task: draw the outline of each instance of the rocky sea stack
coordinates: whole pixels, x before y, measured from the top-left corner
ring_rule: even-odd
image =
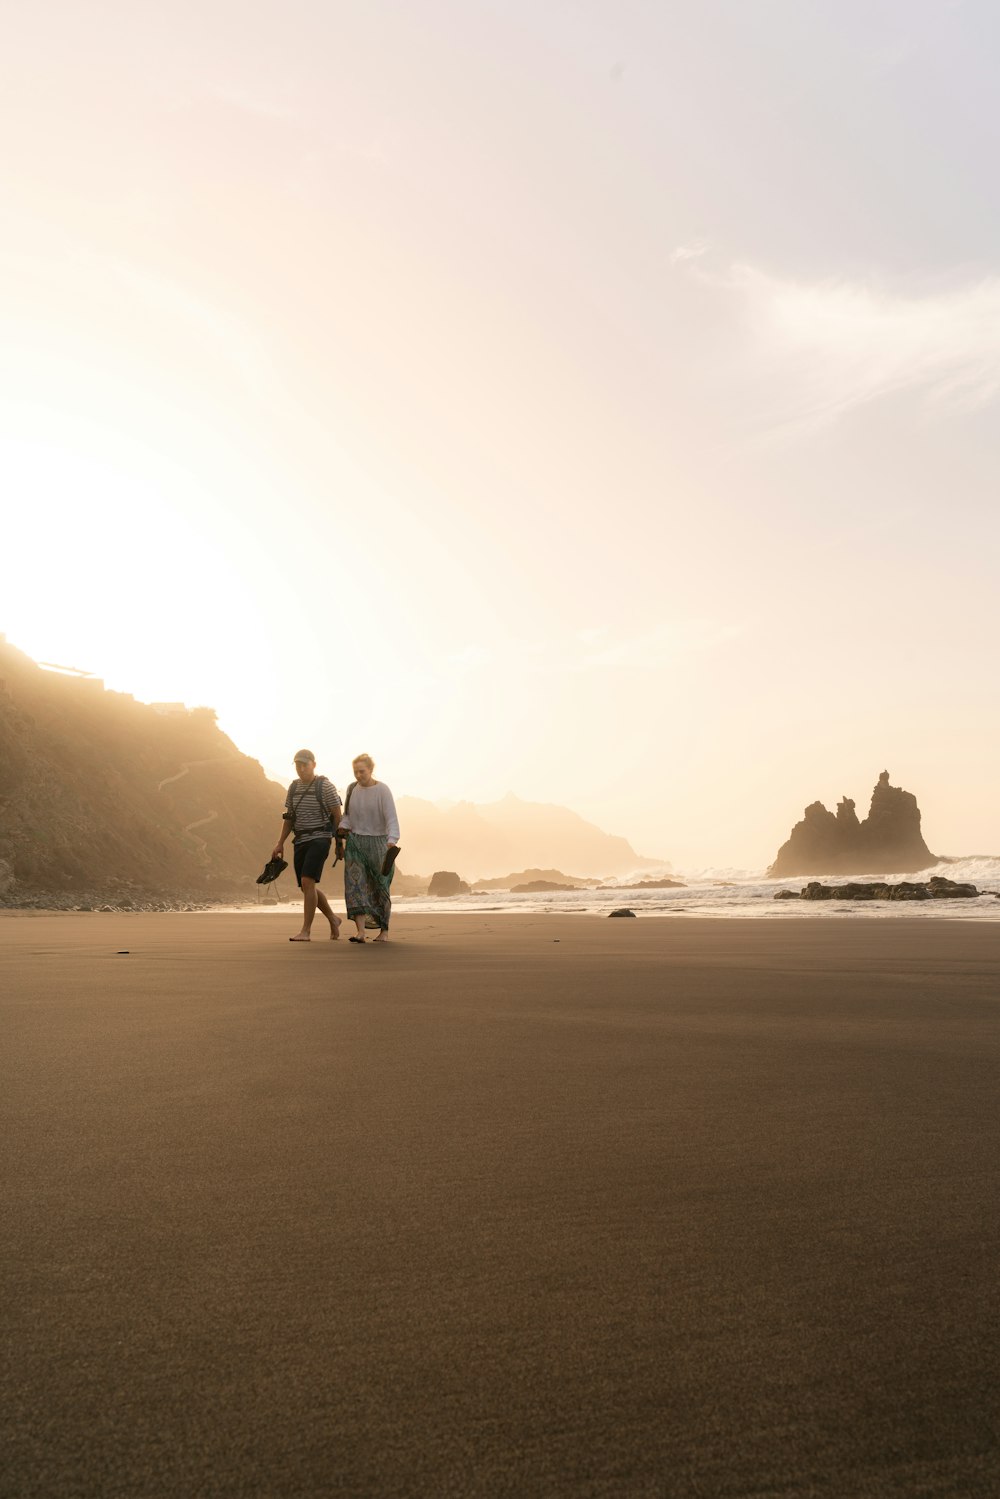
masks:
[[[911,872],[927,868],[937,862],[924,841],[921,831],[921,814],[914,794],[889,784],[889,771],[882,772],[874,789],[868,815],[863,822],[857,818],[854,800],[842,799],[834,815],[818,800],[806,808],[803,820],[796,824],[769,871],[769,877],[779,878],[803,874]]]

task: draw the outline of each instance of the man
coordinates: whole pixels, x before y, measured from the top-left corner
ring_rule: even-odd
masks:
[[[311,928],[317,905],[329,923],[331,940],[338,940],[340,923],[319,886],[319,880],[330,851],[332,839],[341,819],[341,799],[333,783],[324,776],[317,776],[315,757],[310,750],[300,750],[294,758],[297,777],[288,788],[280,838],[272,852],[272,858],[283,858],[284,843],[294,829],[294,867],[297,881],[303,895],[303,922],[301,931],[288,940],[295,942],[311,941]]]

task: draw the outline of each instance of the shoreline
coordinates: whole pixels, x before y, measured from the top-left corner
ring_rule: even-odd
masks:
[[[776,908],[764,906],[751,913],[745,911],[636,910],[633,918],[613,918],[604,910],[529,909],[485,904],[481,910],[449,909],[443,900],[441,908],[408,909],[402,901],[393,905],[393,931],[403,922],[480,920],[487,918],[549,922],[560,919],[623,923],[668,921],[671,925],[716,923],[798,927],[806,923],[841,926],[863,922],[880,925],[910,922],[919,925],[961,924],[967,926],[1000,926],[1000,897],[997,904],[976,905],[972,900],[960,904],[958,909],[943,910],[943,902],[890,902],[857,901],[840,905],[836,902],[782,903]],[[243,920],[257,916],[267,920],[286,914],[292,922],[302,915],[300,901],[291,901],[266,906],[252,902],[168,907],[159,909],[106,907],[90,909],[36,907],[30,906],[0,907],[0,920],[20,918],[78,918],[231,917]],[[335,906],[336,913],[346,922],[346,913]]]
[[[859,918],[863,909],[869,918],[955,919],[970,922],[1000,922],[1000,858],[976,856],[948,862],[948,877],[925,872],[928,878],[915,882],[897,875],[851,877],[845,886],[841,875],[807,881],[765,880],[753,875],[723,880],[706,874],[677,883],[644,888],[602,884],[549,891],[481,891],[442,896],[395,892],[393,906],[396,916],[501,913],[533,915],[578,914],[610,915],[615,908],[631,909],[640,919],[656,915],[758,919]],[[41,892],[17,895],[6,889],[0,912],[20,911],[81,913],[272,913],[300,906],[300,896],[285,878],[267,894],[253,883],[234,890],[159,895],[127,889],[95,893]],[[338,913],[342,908],[343,892],[336,884],[326,892]],[[882,886],[883,898],[870,899],[867,893]],[[977,895],[952,893],[956,892],[977,889]]]

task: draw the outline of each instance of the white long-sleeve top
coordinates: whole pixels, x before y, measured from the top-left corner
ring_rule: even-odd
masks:
[[[400,836],[398,817],[390,788],[384,782],[376,782],[366,787],[356,784],[351,789],[349,811],[341,818],[340,829],[365,836],[386,836],[390,841],[397,842]]]

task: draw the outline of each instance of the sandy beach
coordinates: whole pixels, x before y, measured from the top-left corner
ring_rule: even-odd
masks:
[[[997,1163],[1000,1158],[1000,930],[966,923],[401,917],[389,948],[287,944],[294,915],[14,915],[0,920],[0,1087],[4,1116],[2,1495],[12,1499],[183,1496],[643,1496],[847,1499],[995,1495],[1000,1489]]]

